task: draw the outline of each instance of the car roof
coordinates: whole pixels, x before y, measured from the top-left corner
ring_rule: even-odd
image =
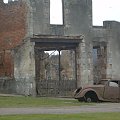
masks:
[[[101,81],[120,81],[120,79],[101,79]]]

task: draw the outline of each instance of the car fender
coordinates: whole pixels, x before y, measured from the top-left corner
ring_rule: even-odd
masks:
[[[101,97],[103,96],[99,96],[101,95],[93,89],[91,88],[87,89],[85,89],[81,91],[80,92],[77,97],[81,97],[80,98],[84,97],[87,92],[93,91],[97,96],[99,100],[105,100]]]

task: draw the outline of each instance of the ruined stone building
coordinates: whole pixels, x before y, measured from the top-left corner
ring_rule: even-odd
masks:
[[[51,96],[65,96],[70,95],[73,90],[83,85],[90,84],[96,84],[102,79],[111,78],[120,78],[120,40],[119,36],[120,32],[120,23],[116,21],[104,21],[102,26],[93,26],[92,21],[92,0],[62,0],[63,14],[63,25],[56,25],[50,24],[50,0],[17,0],[13,1],[11,0],[6,4],[1,0],[0,1],[0,93],[15,93],[19,94],[30,95]],[[59,54],[50,56],[50,55],[44,51],[49,51],[52,50],[57,50]]]

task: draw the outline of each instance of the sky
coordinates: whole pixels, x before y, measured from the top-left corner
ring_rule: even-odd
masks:
[[[106,20],[113,20],[120,21],[120,0],[93,0],[93,25],[101,25],[99,26],[103,25],[103,21]],[[62,16],[62,11],[61,13],[62,9],[61,9],[62,7],[61,0],[51,0],[51,10],[50,10],[52,14],[51,15],[50,23],[53,24],[62,24],[62,19],[59,18]],[[6,2],[9,0],[3,0]]]
[[[93,24],[96,25],[102,25],[102,21],[107,20],[113,20],[120,21],[120,0],[93,0]]]

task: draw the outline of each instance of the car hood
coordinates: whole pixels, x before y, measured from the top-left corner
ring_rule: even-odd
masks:
[[[99,90],[104,88],[104,85],[87,85],[82,88],[83,90],[86,89],[93,89],[98,90],[99,88]]]

